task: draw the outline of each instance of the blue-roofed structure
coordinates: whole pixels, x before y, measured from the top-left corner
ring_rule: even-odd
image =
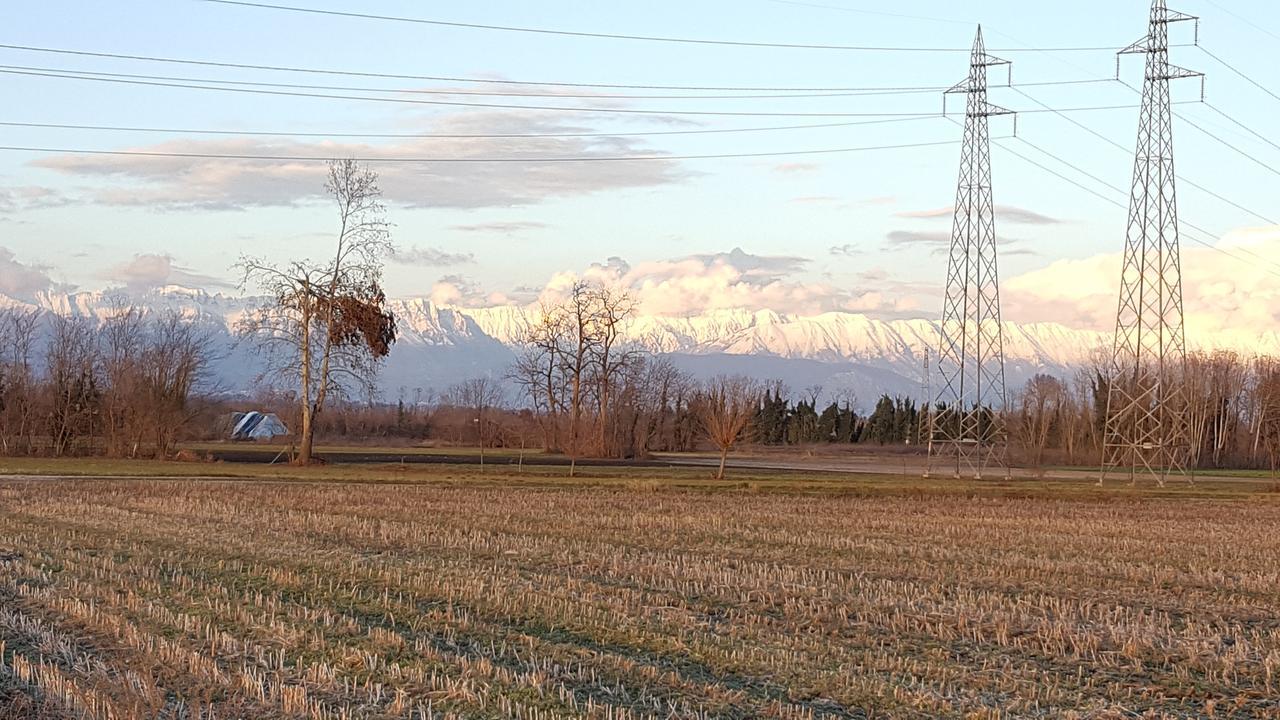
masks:
[[[275,414],[253,411],[245,413],[237,413],[233,415],[232,424],[231,439],[239,441],[268,440],[290,434],[287,427]]]

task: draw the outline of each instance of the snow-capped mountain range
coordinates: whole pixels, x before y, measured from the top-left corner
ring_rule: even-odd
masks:
[[[880,320],[849,312],[800,317],[768,311],[719,310],[691,317],[637,316],[627,330],[628,339],[651,351],[669,356],[676,364],[698,376],[740,372],[763,379],[781,379],[794,390],[822,384],[827,394],[854,392],[864,406],[884,392],[918,397],[923,393],[925,352],[938,346],[938,324],[928,320]],[[513,305],[472,309],[438,306],[425,299],[401,299],[389,303],[398,320],[400,337],[379,380],[383,399],[412,396],[415,390],[439,391],[460,380],[480,374],[502,375],[511,361],[515,342],[531,311]],[[235,339],[234,329],[240,318],[260,303],[257,299],[226,296],[174,286],[151,291],[127,301],[150,311],[175,311],[212,327],[222,356],[214,369],[221,386],[232,392],[249,391],[257,374],[254,348]],[[1109,344],[1107,334],[1048,323],[1004,324],[1007,379],[1012,389],[1039,371],[1062,375],[1087,362],[1092,352]],[[85,292],[72,294],[44,293],[22,304],[58,313],[101,320],[120,302],[118,293]],[[1273,333],[1261,334],[1247,351],[1280,350],[1280,339]]]

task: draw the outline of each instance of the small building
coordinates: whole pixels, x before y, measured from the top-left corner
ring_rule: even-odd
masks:
[[[290,434],[289,428],[273,413],[264,413],[256,411],[252,411],[244,413],[235,413],[232,417],[230,438],[235,441],[254,441],[269,440]]]

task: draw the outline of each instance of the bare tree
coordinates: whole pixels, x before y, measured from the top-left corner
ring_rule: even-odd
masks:
[[[699,423],[705,438],[720,450],[720,458],[717,479],[723,479],[728,454],[746,435],[757,410],[762,392],[756,382],[743,376],[719,376],[707,382],[691,404],[693,412]]]
[[[1020,396],[1017,420],[1015,427],[1018,435],[1028,455],[1028,459],[1039,475],[1043,476],[1044,454],[1050,438],[1050,434],[1061,412],[1064,393],[1064,387],[1058,379],[1048,375],[1038,374],[1027,382]]]
[[[567,379],[569,394],[569,424],[565,446],[570,459],[570,477],[575,476],[576,462],[582,452],[584,410],[590,389],[587,375],[590,370],[593,357],[598,350],[599,337],[593,332],[597,322],[595,297],[590,284],[581,281],[574,284],[566,301],[565,310],[569,341],[567,352],[561,353],[562,371]]]
[[[381,282],[384,257],[393,250],[376,173],[353,160],[331,160],[326,188],[338,209],[339,229],[332,258],[324,263],[300,259],[280,266],[260,259],[244,258],[240,261],[244,284],[261,286],[272,297],[268,304],[247,318],[240,330],[261,340],[274,358],[273,369],[297,384],[300,431],[297,462],[304,465],[312,460],[316,420],[331,395],[341,396],[357,388],[371,392],[379,363],[389,353],[396,336],[395,319],[387,309]]]
[[[615,387],[623,373],[637,362],[641,354],[635,349],[621,346],[622,333],[627,322],[635,312],[637,305],[627,292],[605,286],[594,288],[594,301],[592,330],[597,339],[591,346],[594,351],[592,362],[597,404],[598,450],[601,454],[610,454],[608,434],[615,421],[611,403]]]
[[[93,436],[99,415],[101,391],[92,329],[82,318],[54,316],[51,325],[51,335],[46,352],[47,396],[46,418],[52,453],[56,456],[66,455],[77,449],[78,442]]]
[[[145,431],[143,413],[146,391],[143,384],[144,320],[141,310],[117,298],[112,301],[110,313],[102,322],[97,331],[99,360],[104,384],[102,403],[102,428],[104,435],[106,454],[117,457],[137,457]]]
[[[503,393],[501,386],[493,379],[484,375],[466,380],[451,387],[447,394],[450,402],[457,407],[466,409],[472,414],[470,419],[475,427],[480,454],[480,466],[483,473],[484,465],[485,449],[492,435],[490,412],[502,402]]]
[[[527,399],[543,432],[544,446],[549,452],[562,449],[560,429],[566,403],[566,388],[563,357],[567,351],[568,326],[566,313],[562,307],[543,303],[535,318],[522,329],[517,338],[518,350],[509,377]]]
[[[207,367],[213,358],[210,332],[172,311],[151,321],[142,363],[144,395],[145,424],[158,457],[171,455],[179,432],[197,416],[201,408],[195,397],[196,390],[207,389]]]
[[[1261,358],[1254,362],[1256,380],[1254,384],[1254,391],[1257,419],[1253,444],[1255,456],[1259,449],[1265,452],[1268,465],[1274,477],[1277,473],[1280,456],[1280,362],[1273,358]]]
[[[35,341],[42,314],[37,310],[10,306],[0,310],[0,450],[7,455],[32,452],[34,446],[37,383],[34,368]]]

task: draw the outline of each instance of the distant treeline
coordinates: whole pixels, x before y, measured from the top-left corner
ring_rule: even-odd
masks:
[[[833,401],[818,412],[820,388],[810,388],[808,397],[794,400],[784,396],[782,386],[775,384],[765,392],[754,419],[752,436],[758,443],[766,445],[790,445],[872,443],[880,445],[918,443],[926,429],[921,427],[921,414],[914,399],[882,395],[871,414],[859,417],[849,401]]]
[[[315,435],[327,442],[405,445],[426,443],[528,448],[581,457],[633,458],[712,447],[724,453],[745,442],[766,446],[924,446],[929,436],[929,414],[915,399],[882,395],[865,416],[851,394],[825,401],[822,387],[806,388],[796,396],[778,381],[762,384],[740,376],[698,381],[663,358],[616,342],[628,299],[584,285],[562,305],[545,307],[543,320],[529,329],[521,356],[505,377],[478,376],[439,393],[403,392],[394,402],[376,401],[334,385],[334,399],[312,419]],[[252,399],[228,400],[207,372],[213,358],[212,344],[202,325],[174,313],[147,313],[122,303],[100,321],[11,307],[0,310],[0,454],[13,455],[101,454],[116,457],[173,457],[182,441],[227,439],[230,413],[249,409],[275,412],[297,433],[300,397],[287,386],[266,386]],[[1280,359],[1217,352],[1190,354],[1182,380],[1193,464],[1201,468],[1277,468],[1280,464]],[[1002,418],[1014,462],[1026,466],[1098,463],[1106,413],[1107,363],[1098,360],[1065,379],[1040,374],[1010,393]]]

